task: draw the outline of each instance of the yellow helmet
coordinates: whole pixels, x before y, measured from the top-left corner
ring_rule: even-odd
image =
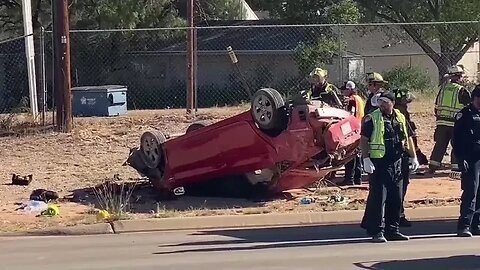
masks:
[[[367,74],[367,81],[379,82],[386,83],[388,82],[384,80],[382,75],[376,72],[372,72]]]
[[[316,68],[310,73],[310,77],[317,76],[321,78],[326,78],[328,74],[328,71],[320,68]]]
[[[465,73],[464,66],[462,65],[454,65],[450,67],[449,67],[447,71],[447,75],[465,74],[463,73]]]

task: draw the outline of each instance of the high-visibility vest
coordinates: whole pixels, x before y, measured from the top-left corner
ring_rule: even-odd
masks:
[[[363,99],[358,95],[352,95],[351,97],[350,95],[350,100],[354,101],[355,103],[355,111],[356,109],[355,117],[360,120],[362,120],[365,114],[364,112],[365,108],[365,103]]]
[[[460,91],[463,87],[459,84],[455,83],[448,83],[444,89],[440,91],[438,98],[437,98],[435,107],[437,112],[437,116],[436,125],[449,126],[454,127],[455,117],[456,113],[462,109],[464,105],[460,103],[458,98]]]
[[[369,154],[371,158],[383,158],[385,154],[385,142],[384,138],[385,130],[384,120],[380,109],[376,109],[375,111],[370,114],[373,122],[373,130],[372,134],[370,138],[369,147]],[[398,109],[394,109],[396,119],[402,126],[402,131],[404,132],[404,136],[405,140],[402,143],[407,150],[409,146],[407,142],[408,135],[407,126],[407,122],[405,117]]]

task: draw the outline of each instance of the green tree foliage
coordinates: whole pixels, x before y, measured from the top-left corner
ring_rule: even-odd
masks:
[[[478,0],[365,0],[356,0],[359,4],[371,18],[376,18],[382,21],[398,23],[427,22],[462,21],[470,20],[475,21],[480,20],[480,5]],[[434,26],[430,26],[410,24],[404,24],[403,28],[434,62],[438,68],[439,73],[440,83],[442,82],[442,76],[450,65],[457,64],[459,61],[478,39],[480,25],[452,24],[438,24]],[[437,40],[440,45],[440,50],[436,50],[432,44]]]
[[[307,74],[311,72],[315,67],[320,67],[324,69],[326,64],[331,64],[332,61],[336,54],[340,49],[340,45],[335,38],[331,38],[327,37],[313,44],[306,45],[301,43],[297,48],[295,52],[295,58],[299,66],[300,74]]]
[[[353,0],[286,0],[282,1],[276,0],[254,0],[249,2],[254,9],[269,11],[271,16],[287,20],[289,23],[300,24],[314,23],[319,24],[357,23],[361,16],[356,4]]]
[[[388,82],[390,88],[395,89],[395,88],[407,90],[413,92],[427,92],[434,88],[431,80],[427,72],[418,67],[403,66],[399,66],[391,70],[389,70],[384,73],[384,77]]]

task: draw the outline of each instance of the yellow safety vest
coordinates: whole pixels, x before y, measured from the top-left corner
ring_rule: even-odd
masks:
[[[437,98],[435,107],[437,111],[437,116],[436,125],[449,126],[454,127],[455,117],[456,113],[462,109],[465,106],[459,102],[458,96],[460,91],[462,87],[460,84],[454,83],[449,83],[439,94],[438,98]]]
[[[381,110],[377,109],[371,113],[371,118],[373,122],[373,130],[372,134],[370,138],[369,147],[369,153],[371,158],[383,158],[385,154],[385,145],[384,136],[385,130],[384,121]],[[399,121],[402,126],[402,130],[404,133],[404,138],[409,138],[408,137],[407,124],[405,116],[397,109],[394,109],[396,119]],[[408,144],[406,139],[403,141],[403,145],[408,149]]]

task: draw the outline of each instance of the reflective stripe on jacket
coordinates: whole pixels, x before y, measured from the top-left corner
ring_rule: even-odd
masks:
[[[383,116],[381,111],[378,109],[370,114],[373,122],[373,131],[370,139],[369,146],[369,153],[371,158],[383,158],[385,154],[385,142],[384,138],[385,128]],[[405,116],[397,109],[394,109],[395,115],[396,120],[402,125],[402,130],[404,133],[404,138],[408,138],[407,124]],[[408,150],[408,144],[405,139],[402,143]]]
[[[455,117],[456,113],[460,111],[464,106],[464,105],[459,102],[459,94],[462,87],[460,84],[454,83],[448,83],[444,89],[440,92],[436,102],[436,125],[449,126],[454,127]]]

